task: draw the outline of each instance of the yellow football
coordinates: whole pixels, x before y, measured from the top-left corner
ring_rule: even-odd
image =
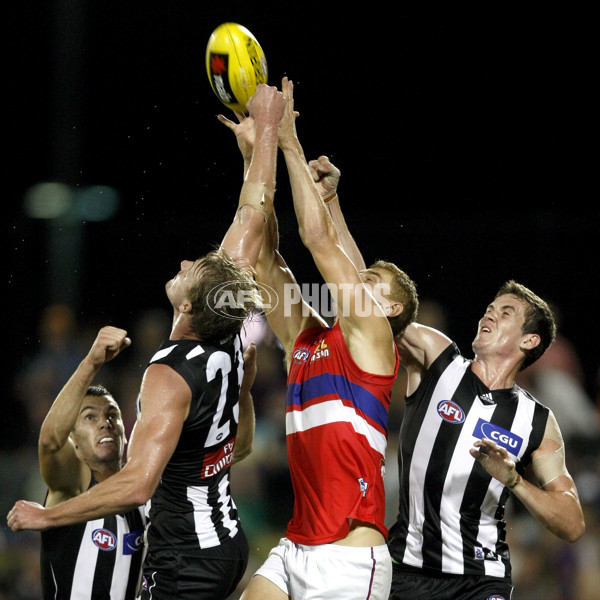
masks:
[[[246,112],[246,103],[255,92],[257,86],[262,83],[267,83],[268,77],[267,63],[264,52],[254,35],[245,27],[236,23],[227,22],[220,25],[214,30],[208,41],[206,51],[206,67],[211,87],[221,102],[234,111]]]

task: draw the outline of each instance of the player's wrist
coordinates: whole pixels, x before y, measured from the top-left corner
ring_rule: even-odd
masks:
[[[507,483],[506,487],[507,487],[512,490],[513,490],[521,483],[522,479],[521,475],[517,472],[511,482]]]

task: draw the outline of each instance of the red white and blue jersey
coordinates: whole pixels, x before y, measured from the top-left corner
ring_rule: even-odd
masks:
[[[289,521],[286,536],[293,542],[308,545],[329,543],[345,537],[349,531],[349,519],[356,519],[374,524],[386,538],[384,478],[388,415],[393,384],[396,378],[399,362],[397,356],[394,375],[380,375],[368,373],[358,367],[351,356],[337,322],[333,328],[319,327],[304,330],[296,340],[288,375],[286,406],[286,432],[289,467],[295,497],[293,518]]]

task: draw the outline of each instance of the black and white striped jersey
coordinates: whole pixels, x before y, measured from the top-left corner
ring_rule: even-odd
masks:
[[[41,580],[44,600],[134,600],[140,581],[143,556],[145,519],[142,506],[123,515],[111,516],[77,524],[52,528],[41,533]]]
[[[399,458],[400,497],[398,519],[391,529],[388,541],[392,557],[402,565],[451,574],[470,574],[509,578],[511,571],[508,547],[505,541],[505,504],[511,492],[498,481],[492,478],[469,453],[475,440],[487,437],[506,448],[521,474],[531,461],[531,453],[541,444],[549,411],[529,394],[516,385],[509,389],[489,390],[471,370],[471,361],[462,357],[453,343],[437,359],[429,369],[416,392],[408,397],[400,433]]]
[[[150,552],[171,549],[190,551],[215,547],[234,537],[241,527],[236,507],[231,496],[229,476],[239,416],[239,389],[243,374],[243,359],[240,336],[237,335],[217,345],[205,345],[193,340],[170,340],[164,343],[149,363],[168,365],[184,378],[192,392],[191,406],[175,450],[162,475],[158,486],[149,504],[148,548]]]

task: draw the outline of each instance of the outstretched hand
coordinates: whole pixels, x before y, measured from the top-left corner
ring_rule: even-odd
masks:
[[[254,120],[251,116],[247,116],[243,113],[235,112],[235,115],[238,120],[237,123],[227,118],[221,114],[217,115],[217,119],[227,127],[235,134],[238,145],[244,161],[248,162],[251,160],[255,141],[255,133]]]
[[[285,76],[282,80],[282,91],[286,104],[282,119],[279,125],[278,138],[278,143],[281,149],[284,150],[292,148],[297,140],[295,121],[299,114],[294,108],[294,86],[292,81]]]
[[[486,472],[506,486],[509,487],[513,486],[517,477],[516,464],[510,457],[506,449],[486,437],[474,442],[475,448],[470,449],[470,454],[482,465]]]
[[[217,115],[217,119],[235,134],[240,151],[245,162],[249,163],[252,158],[256,135],[256,120],[262,120],[272,125],[277,126],[285,109],[285,101],[282,93],[274,87],[261,84],[247,103],[249,115],[234,110],[237,122],[230,120],[222,114]]]

